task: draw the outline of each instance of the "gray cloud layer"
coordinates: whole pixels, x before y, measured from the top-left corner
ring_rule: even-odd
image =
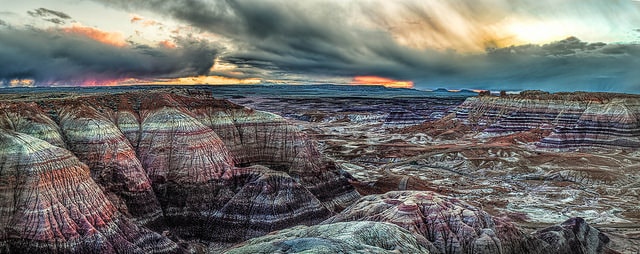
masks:
[[[67,38],[54,31],[0,31],[0,59],[13,59],[11,63],[0,60],[0,78],[33,77],[39,80],[69,79],[89,73],[120,77],[164,77],[207,73],[215,54],[222,60],[239,66],[239,72],[228,76],[238,77],[258,77],[266,79],[286,79],[292,76],[328,76],[351,77],[361,75],[372,75],[414,81],[417,87],[430,88],[439,87],[497,89],[591,90],[640,92],[640,73],[633,71],[640,66],[638,56],[640,48],[637,44],[617,44],[589,43],[572,38],[540,46],[532,45],[504,47],[502,31],[487,25],[498,22],[506,15],[525,16],[528,20],[543,21],[553,18],[584,20],[599,26],[620,27],[630,22],[640,21],[640,11],[630,1],[568,0],[512,1],[504,0],[394,1],[390,7],[383,1],[292,1],[270,0],[253,1],[161,0],[138,1],[118,0],[94,0],[107,6],[135,12],[142,10],[150,11],[179,20],[202,30],[220,35],[230,40],[234,45],[221,54],[215,47],[202,42],[182,41],[183,50],[154,49],[142,46],[117,48],[78,38]],[[64,13],[43,9],[40,15],[63,18]],[[454,51],[458,49],[489,49],[485,52],[472,54]],[[400,43],[399,37],[404,38],[407,43]],[[441,50],[449,45],[453,50]],[[461,22],[450,22],[455,17]]]
[[[81,35],[64,32],[60,30],[44,30],[31,28],[29,29],[0,29],[0,81],[7,82],[13,79],[33,79],[40,84],[47,84],[58,82],[69,84],[81,84],[86,81],[105,81],[121,78],[156,78],[206,74],[212,64],[218,50],[203,42],[187,38],[178,39],[178,43],[181,47],[176,49],[154,48],[144,45],[131,45],[120,47],[104,44]]]
[[[65,24],[67,19],[68,20],[72,18],[67,14],[63,12],[48,9],[44,8],[40,8],[30,11],[26,12],[31,16],[33,17],[37,17],[41,18],[46,21],[51,22],[55,24]]]
[[[224,59],[239,66],[246,74],[283,77],[291,73],[306,75],[324,74],[348,77],[358,75],[375,75],[416,81],[418,87],[437,87],[499,89],[594,90],[636,92],[640,91],[640,75],[633,70],[640,67],[638,45],[607,45],[603,43],[591,44],[572,38],[541,46],[529,45],[488,50],[486,54],[464,54],[453,52],[418,49],[399,44],[388,30],[359,26],[348,19],[357,11],[364,12],[367,22],[391,24],[390,17],[383,7],[364,4],[338,4],[326,1],[215,1],[185,0],[136,2],[120,0],[101,0],[108,5],[131,10],[141,8],[157,12],[189,23],[206,31],[221,34],[235,40],[238,50],[225,54]],[[490,22],[508,13],[525,14],[532,19],[544,20],[553,16],[586,19],[609,26],[616,26],[629,21],[638,11],[619,12],[632,7],[628,1],[565,1],[483,0],[475,1],[453,0],[445,3],[469,22],[465,36],[477,37],[484,47],[495,46],[491,32],[473,24]],[[429,40],[466,40],[452,33],[453,29],[436,11],[443,10],[426,8],[413,1],[400,1],[401,8],[423,24],[428,24]]]

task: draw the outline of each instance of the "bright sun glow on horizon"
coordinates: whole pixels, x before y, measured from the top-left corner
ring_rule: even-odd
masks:
[[[390,88],[413,88],[414,84],[412,81],[399,80],[395,80],[387,78],[376,76],[357,76],[352,79],[351,85],[379,85]]]
[[[511,22],[505,26],[506,31],[507,31],[515,37],[514,40],[521,44],[543,44],[564,39],[565,38],[571,36],[571,32],[567,30],[570,28],[562,26],[555,26],[541,22],[536,22],[532,21],[530,22]]]

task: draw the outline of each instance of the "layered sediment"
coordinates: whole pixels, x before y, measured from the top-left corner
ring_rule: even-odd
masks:
[[[323,223],[331,223],[345,221],[374,221],[392,223],[424,237],[435,246],[435,253],[521,253],[532,248],[532,241],[514,225],[491,216],[487,213],[458,199],[427,191],[394,191],[383,194],[365,196],[347,209]]]
[[[0,252],[31,253],[177,253],[182,251],[177,244],[163,236],[138,225],[118,211],[90,176],[89,168],[67,150],[26,134],[0,129],[0,172],[1,176],[0,189],[1,204],[0,215]]]
[[[229,254],[254,253],[422,253],[426,254],[430,253],[430,243],[420,236],[411,233],[393,224],[367,221],[360,222],[343,222],[326,225],[319,225],[310,227],[300,226],[276,232],[272,234],[247,241],[225,252]]]
[[[215,252],[242,241],[249,240],[226,250],[232,253],[260,252],[479,253],[602,253],[607,251],[608,237],[578,218],[529,234],[505,218],[516,218],[520,214],[502,212],[531,201],[512,194],[529,192],[530,188],[508,188],[522,179],[562,181],[553,191],[566,203],[552,203],[547,206],[577,208],[576,204],[593,209],[592,197],[575,196],[565,182],[591,184],[600,176],[600,170],[582,174],[569,167],[579,161],[595,166],[600,158],[580,157],[551,161],[546,154],[514,150],[508,134],[529,133],[512,139],[537,141],[541,148],[567,127],[580,132],[607,130],[596,139],[618,139],[612,143],[593,143],[593,139],[567,133],[556,148],[578,147],[572,139],[604,147],[634,148],[634,131],[625,137],[620,129],[633,129],[636,109],[630,106],[634,96],[557,97],[543,94],[525,94],[518,97],[481,97],[468,101],[442,120],[456,121],[451,125],[439,125],[444,135],[416,135],[408,138],[396,133],[384,133],[385,128],[420,122],[427,111],[414,115],[405,110],[391,110],[390,117],[368,118],[367,114],[336,113],[335,122],[322,122],[331,133],[341,133],[356,141],[340,143],[338,136],[325,135],[325,144],[314,144],[292,123],[275,114],[250,109],[222,100],[213,99],[205,90],[164,90],[138,92],[14,97],[0,101],[0,188],[0,252],[163,253],[204,250],[207,245]],[[475,135],[500,136],[487,142],[489,149],[451,144],[437,145],[438,140],[458,127]],[[341,160],[342,171],[322,156],[317,148],[338,146],[344,155],[354,160]],[[372,166],[381,165],[378,181],[361,181],[344,171],[362,173]],[[361,115],[374,122],[367,126],[380,132],[349,133]],[[633,179],[618,171],[615,176],[606,175],[606,179],[628,179],[614,188],[634,191]],[[602,127],[580,130],[575,127],[588,121],[602,123]],[[385,193],[361,198],[349,181],[365,193]],[[622,100],[627,112],[612,104],[615,100]],[[568,213],[550,224],[581,214]],[[439,191],[391,191],[411,189]],[[565,101],[576,101],[575,106],[565,105]],[[544,164],[538,168],[528,167],[535,163]],[[468,200],[483,210],[457,198]],[[474,184],[473,188],[463,188],[465,184]],[[564,197],[570,193],[575,202]]]
[[[25,138],[52,149],[53,153],[75,161],[84,172],[87,191],[74,194],[65,204],[72,207],[83,206],[82,201],[97,199],[98,204],[85,207],[89,213],[108,213],[99,220],[125,221],[128,228],[126,240],[138,244],[145,242],[131,238],[152,232],[145,228],[164,231],[179,238],[221,242],[237,242],[291,226],[316,224],[342,209],[360,196],[330,162],[324,160],[310,141],[293,126],[279,116],[242,107],[223,100],[215,100],[207,93],[174,90],[115,94],[79,95],[61,95],[54,99],[20,100],[6,100],[0,104],[0,126],[9,145]],[[59,205],[48,203],[33,203],[43,199],[43,195],[63,195],[65,191],[73,191],[74,185],[69,184],[61,187],[49,186],[48,193],[32,192],[24,205],[32,206],[35,213],[63,213]],[[48,217],[50,222],[39,225],[40,221],[30,222],[45,228],[66,227],[74,224],[57,215]],[[20,164],[21,157],[11,154],[24,148],[6,145],[0,152],[11,155],[2,162],[7,165]],[[2,234],[18,241],[31,240],[28,229],[33,225],[15,224],[15,229],[25,234]],[[65,251],[67,247],[45,242],[38,245],[53,251]],[[25,165],[13,170],[20,175],[26,175],[36,166]],[[14,251],[36,250],[30,247],[11,245]],[[56,162],[46,167],[60,167],[67,164]],[[91,252],[91,249],[73,249],[69,251]],[[157,235],[162,240],[177,246],[172,241]],[[78,241],[92,242],[87,239]]]
[[[572,218],[559,225],[543,229],[532,234],[527,234],[514,224],[503,219],[494,217],[484,211],[461,200],[428,191],[393,191],[382,194],[365,196],[348,208],[322,223],[329,226],[336,222],[359,221],[370,221],[392,223],[426,239],[431,253],[595,253],[602,253],[607,251],[608,238],[598,230],[590,226],[582,218]]]
[[[92,179],[102,187],[111,201],[116,204],[121,212],[128,214],[143,224],[156,224],[162,215],[162,211],[152,188],[149,178],[137,156],[136,152],[127,139],[113,122],[105,116],[101,115],[94,107],[87,107],[82,104],[71,104],[59,109],[59,125],[67,147],[76,157],[87,165],[90,169]]]
[[[534,129],[551,130],[550,134],[539,141],[537,145],[542,148],[552,148],[563,149],[605,147],[628,149],[640,149],[640,96],[621,94],[595,93],[565,93],[551,94],[534,91],[524,91],[520,95],[500,96],[481,96],[467,99],[464,103],[454,110],[457,119],[461,119],[476,130],[480,131],[486,136],[505,135]]]

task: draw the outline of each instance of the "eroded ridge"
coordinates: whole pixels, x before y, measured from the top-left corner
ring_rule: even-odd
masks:
[[[183,252],[176,243],[135,223],[120,212],[106,196],[99,186],[91,179],[88,167],[67,150],[26,134],[1,129],[0,134],[0,172],[1,176],[0,189],[1,204],[0,217],[0,252],[29,253],[168,253]]]
[[[30,173],[43,163],[21,165],[24,144],[34,143],[51,150],[37,157],[46,160],[63,156],[64,160],[50,162],[46,167],[63,167],[65,160],[72,160],[83,174],[86,190],[75,194],[62,205],[54,204],[50,195],[65,195],[58,186],[44,185],[40,192],[29,192],[25,205],[33,206],[34,212],[44,211],[56,214],[65,206],[76,207],[89,200],[93,206],[85,205],[88,213],[108,213],[101,220],[126,221],[128,238],[153,232],[145,228],[162,231],[176,239],[199,239],[217,242],[237,242],[291,226],[316,224],[339,211],[360,196],[329,161],[325,160],[310,141],[292,125],[277,115],[253,110],[222,100],[213,99],[210,94],[183,90],[134,92],[118,94],[70,94],[30,100],[17,99],[5,100],[0,104],[0,124],[3,134],[3,172],[10,170],[32,182]],[[38,220],[30,222],[54,232],[73,232],[66,227],[74,224],[57,215],[48,217],[47,223]],[[13,214],[9,222],[19,233],[34,225],[14,223],[28,220],[29,214]],[[37,235],[4,233],[3,242],[13,239],[21,241],[51,239]],[[156,235],[160,241],[167,241],[167,249],[177,248],[174,242],[160,235]],[[52,244],[45,248],[61,251],[67,246]],[[12,193],[5,209],[16,207]],[[17,250],[34,250],[23,245],[10,245]],[[116,247],[99,252],[119,252]],[[60,177],[72,180],[77,178],[65,175]],[[126,238],[137,243],[144,241]],[[89,218],[90,224],[99,222]],[[50,244],[37,242],[38,246]],[[80,249],[86,253],[92,249]]]
[[[507,135],[515,132],[528,131],[533,129],[550,130],[549,135],[540,140],[537,146],[541,148],[570,149],[580,148],[585,149],[604,147],[611,148],[636,149],[640,148],[640,96],[621,94],[593,93],[564,93],[552,94],[536,91],[524,91],[520,95],[502,96],[482,96],[469,98],[461,105],[454,110],[455,116],[482,133],[486,136]]]
[[[337,222],[354,221],[371,221],[391,223],[401,227],[428,240],[430,244],[427,245],[431,253],[601,253],[607,250],[608,237],[589,225],[582,218],[573,218],[568,220],[560,225],[543,229],[533,234],[527,234],[514,224],[501,218],[497,218],[478,208],[458,199],[427,191],[393,191],[383,194],[365,196],[348,208],[323,223],[330,225]]]

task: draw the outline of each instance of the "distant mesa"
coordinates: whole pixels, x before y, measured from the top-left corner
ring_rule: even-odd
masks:
[[[619,148],[624,149],[640,149],[640,95],[578,92],[572,93],[557,93],[553,94],[541,91],[524,91],[517,95],[504,94],[500,96],[493,96],[489,95],[469,98],[462,104],[453,110],[456,119],[468,125],[473,129],[478,130],[486,136],[507,135],[515,132],[526,131],[535,129],[550,130],[549,135],[540,140],[536,145],[541,148],[561,149]]]
[[[443,88],[438,88],[432,91],[433,92],[451,92],[447,89]]]

